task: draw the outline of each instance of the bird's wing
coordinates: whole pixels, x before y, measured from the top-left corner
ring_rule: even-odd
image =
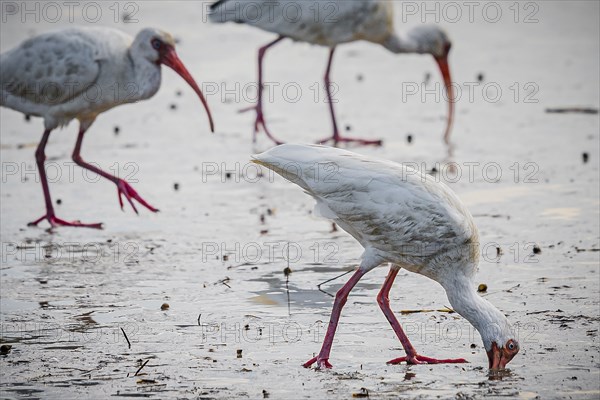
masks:
[[[317,201],[318,207],[322,208],[326,207],[329,212],[323,215],[334,215],[336,221],[341,221],[340,225],[364,245],[374,246],[383,252],[392,252],[409,257],[427,257],[461,244],[472,236],[471,227],[467,224],[463,224],[464,217],[460,211],[448,206],[442,198],[443,194],[429,192],[420,185],[415,185],[399,176],[380,175],[358,167],[339,169],[339,185],[324,185],[317,181],[309,181],[310,188],[309,192]]]
[[[72,29],[41,35],[27,40],[17,47],[1,55],[0,60],[0,82],[4,96],[11,95],[35,104],[44,105],[55,105],[64,104],[92,87],[100,72],[101,49],[91,35],[76,29]]]
[[[383,40],[389,33],[392,28],[392,6],[389,1],[375,0],[314,0],[308,1],[286,0],[264,0],[244,2],[227,0],[220,0],[210,6],[210,21],[220,23],[231,21],[251,25],[264,30],[297,40],[318,44],[332,46],[341,43],[362,39],[374,41]]]

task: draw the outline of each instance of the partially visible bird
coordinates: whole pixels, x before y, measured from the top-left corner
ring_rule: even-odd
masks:
[[[361,264],[349,281],[337,292],[327,332],[320,353],[303,365],[309,367],[316,362],[319,368],[330,368],[329,357],[334,336],[342,309],[352,288],[369,271],[383,263],[392,264],[389,273],[377,297],[378,303],[404,348],[406,355],[388,362],[392,364],[403,362],[410,364],[435,363],[462,363],[465,359],[438,359],[422,356],[415,350],[389,306],[389,292],[400,268],[423,275],[436,281],[443,287],[454,310],[468,320],[481,335],[491,369],[504,368],[519,351],[519,345],[506,316],[486,300],[478,295],[472,282],[479,260],[479,237],[473,218],[455,194],[444,184],[405,165],[374,159],[343,150],[324,146],[287,144],[278,146],[264,153],[255,156],[253,161],[270,169],[296,184],[316,200],[315,213],[330,219],[355,238],[364,248]]]
[[[263,59],[268,49],[286,38],[327,47],[330,49],[324,80],[333,128],[333,136],[319,142],[324,143],[332,141],[334,145],[345,142],[354,142],[365,145],[380,145],[383,141],[349,138],[341,136],[336,117],[332,97],[330,76],[335,48],[341,44],[361,40],[378,44],[395,54],[415,53],[432,55],[439,66],[448,95],[449,112],[444,136],[445,143],[449,142],[454,112],[454,96],[448,59],[451,43],[445,32],[440,27],[428,25],[419,26],[411,30],[403,37],[395,33],[393,1],[384,0],[315,0],[309,1],[281,0],[274,2],[270,0],[244,1],[221,0],[211,5],[209,17],[212,22],[222,23],[230,21],[247,24],[280,35],[277,39],[260,48],[258,54],[258,101],[255,107],[256,115],[254,130],[254,141],[258,130],[262,128],[267,136],[277,144],[282,143],[274,137],[266,125],[263,106]]]
[[[116,184],[120,204],[123,209],[123,195],[137,214],[133,199],[153,212],[159,211],[144,200],[125,180],[116,177],[83,160],[80,153],[84,135],[99,114],[121,104],[132,103],[152,97],[158,90],[161,84],[161,64],[170,67],[188,83],[198,95],[208,115],[211,131],[214,131],[214,124],[206,101],[199,87],[177,55],[174,38],[168,33],[157,29],[148,28],[141,31],[133,38],[119,30],[108,28],[71,28],[36,36],[25,41],[17,47],[0,55],[0,105],[30,115],[43,117],[45,130],[36,152],[36,160],[42,183],[46,207],[46,214],[28,225],[35,225],[46,219],[52,227],[61,225],[81,227],[102,228],[102,223],[85,224],[78,221],[68,222],[56,217],[44,168],[46,146],[51,130],[66,125],[73,119],[77,119],[81,125],[72,157],[73,161],[83,168],[93,171]]]

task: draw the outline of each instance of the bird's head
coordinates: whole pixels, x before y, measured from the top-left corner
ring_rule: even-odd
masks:
[[[410,30],[407,34],[408,36],[417,47],[417,52],[423,54],[430,54],[435,58],[447,58],[451,48],[452,44],[445,31],[436,25],[420,25]]]
[[[406,34],[415,48],[415,52],[422,54],[431,54],[437,63],[444,81],[445,86],[448,96],[449,109],[446,130],[444,136],[444,140],[448,143],[454,117],[454,105],[455,99],[448,59],[452,44],[445,31],[435,25],[422,25],[414,28]]]
[[[510,325],[503,315],[504,319],[498,323],[494,323],[479,329],[488,357],[490,370],[504,369],[509,362],[513,359],[520,349],[519,344],[513,331]]]
[[[438,280],[444,287],[453,309],[469,321],[480,334],[489,360],[489,368],[493,370],[502,369],[512,360],[519,351],[519,345],[514,331],[506,316],[486,299],[478,294],[471,285],[471,278],[450,268],[447,275],[441,275]]]
[[[183,63],[179,58],[175,50],[175,41],[172,35],[166,32],[153,28],[146,28],[138,33],[132,46],[136,52],[148,60],[159,65],[163,64],[177,72],[193,89],[196,92],[204,106],[209,118],[211,132],[214,132],[214,123],[207,103],[201,90]]]

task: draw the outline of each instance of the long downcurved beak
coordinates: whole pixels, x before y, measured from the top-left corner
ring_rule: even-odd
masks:
[[[454,105],[455,101],[454,92],[452,84],[451,75],[448,60],[448,52],[444,57],[434,57],[438,65],[444,81],[445,86],[448,96],[448,115],[447,124],[444,136],[444,140],[446,144],[448,144],[453,123],[454,115]]]
[[[170,46],[162,55],[160,61],[165,65],[169,67],[179,74],[193,89],[199,97],[207,113],[209,119],[210,127],[211,132],[214,132],[214,124],[211,113],[208,106],[207,102],[202,92],[193,78],[177,55],[175,49]]]

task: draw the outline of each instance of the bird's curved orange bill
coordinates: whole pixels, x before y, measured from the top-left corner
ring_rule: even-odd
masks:
[[[448,106],[449,104],[447,124],[444,136],[444,140],[448,145],[451,131],[453,123],[454,115],[454,101],[455,103],[454,93],[448,59],[447,55],[443,57],[436,57],[435,59],[438,65],[444,81],[445,86],[448,96]]]
[[[214,132],[214,124],[211,113],[209,109],[208,104],[201,90],[176,53],[174,48],[169,47],[168,50],[163,53],[160,61],[164,64],[172,69],[180,75],[194,90],[198,95],[207,113],[209,120],[211,132]]]
[[[501,348],[493,341],[491,350],[487,352],[489,363],[489,370],[495,370],[504,369],[506,366],[512,359],[514,355],[509,354],[504,347]]]

